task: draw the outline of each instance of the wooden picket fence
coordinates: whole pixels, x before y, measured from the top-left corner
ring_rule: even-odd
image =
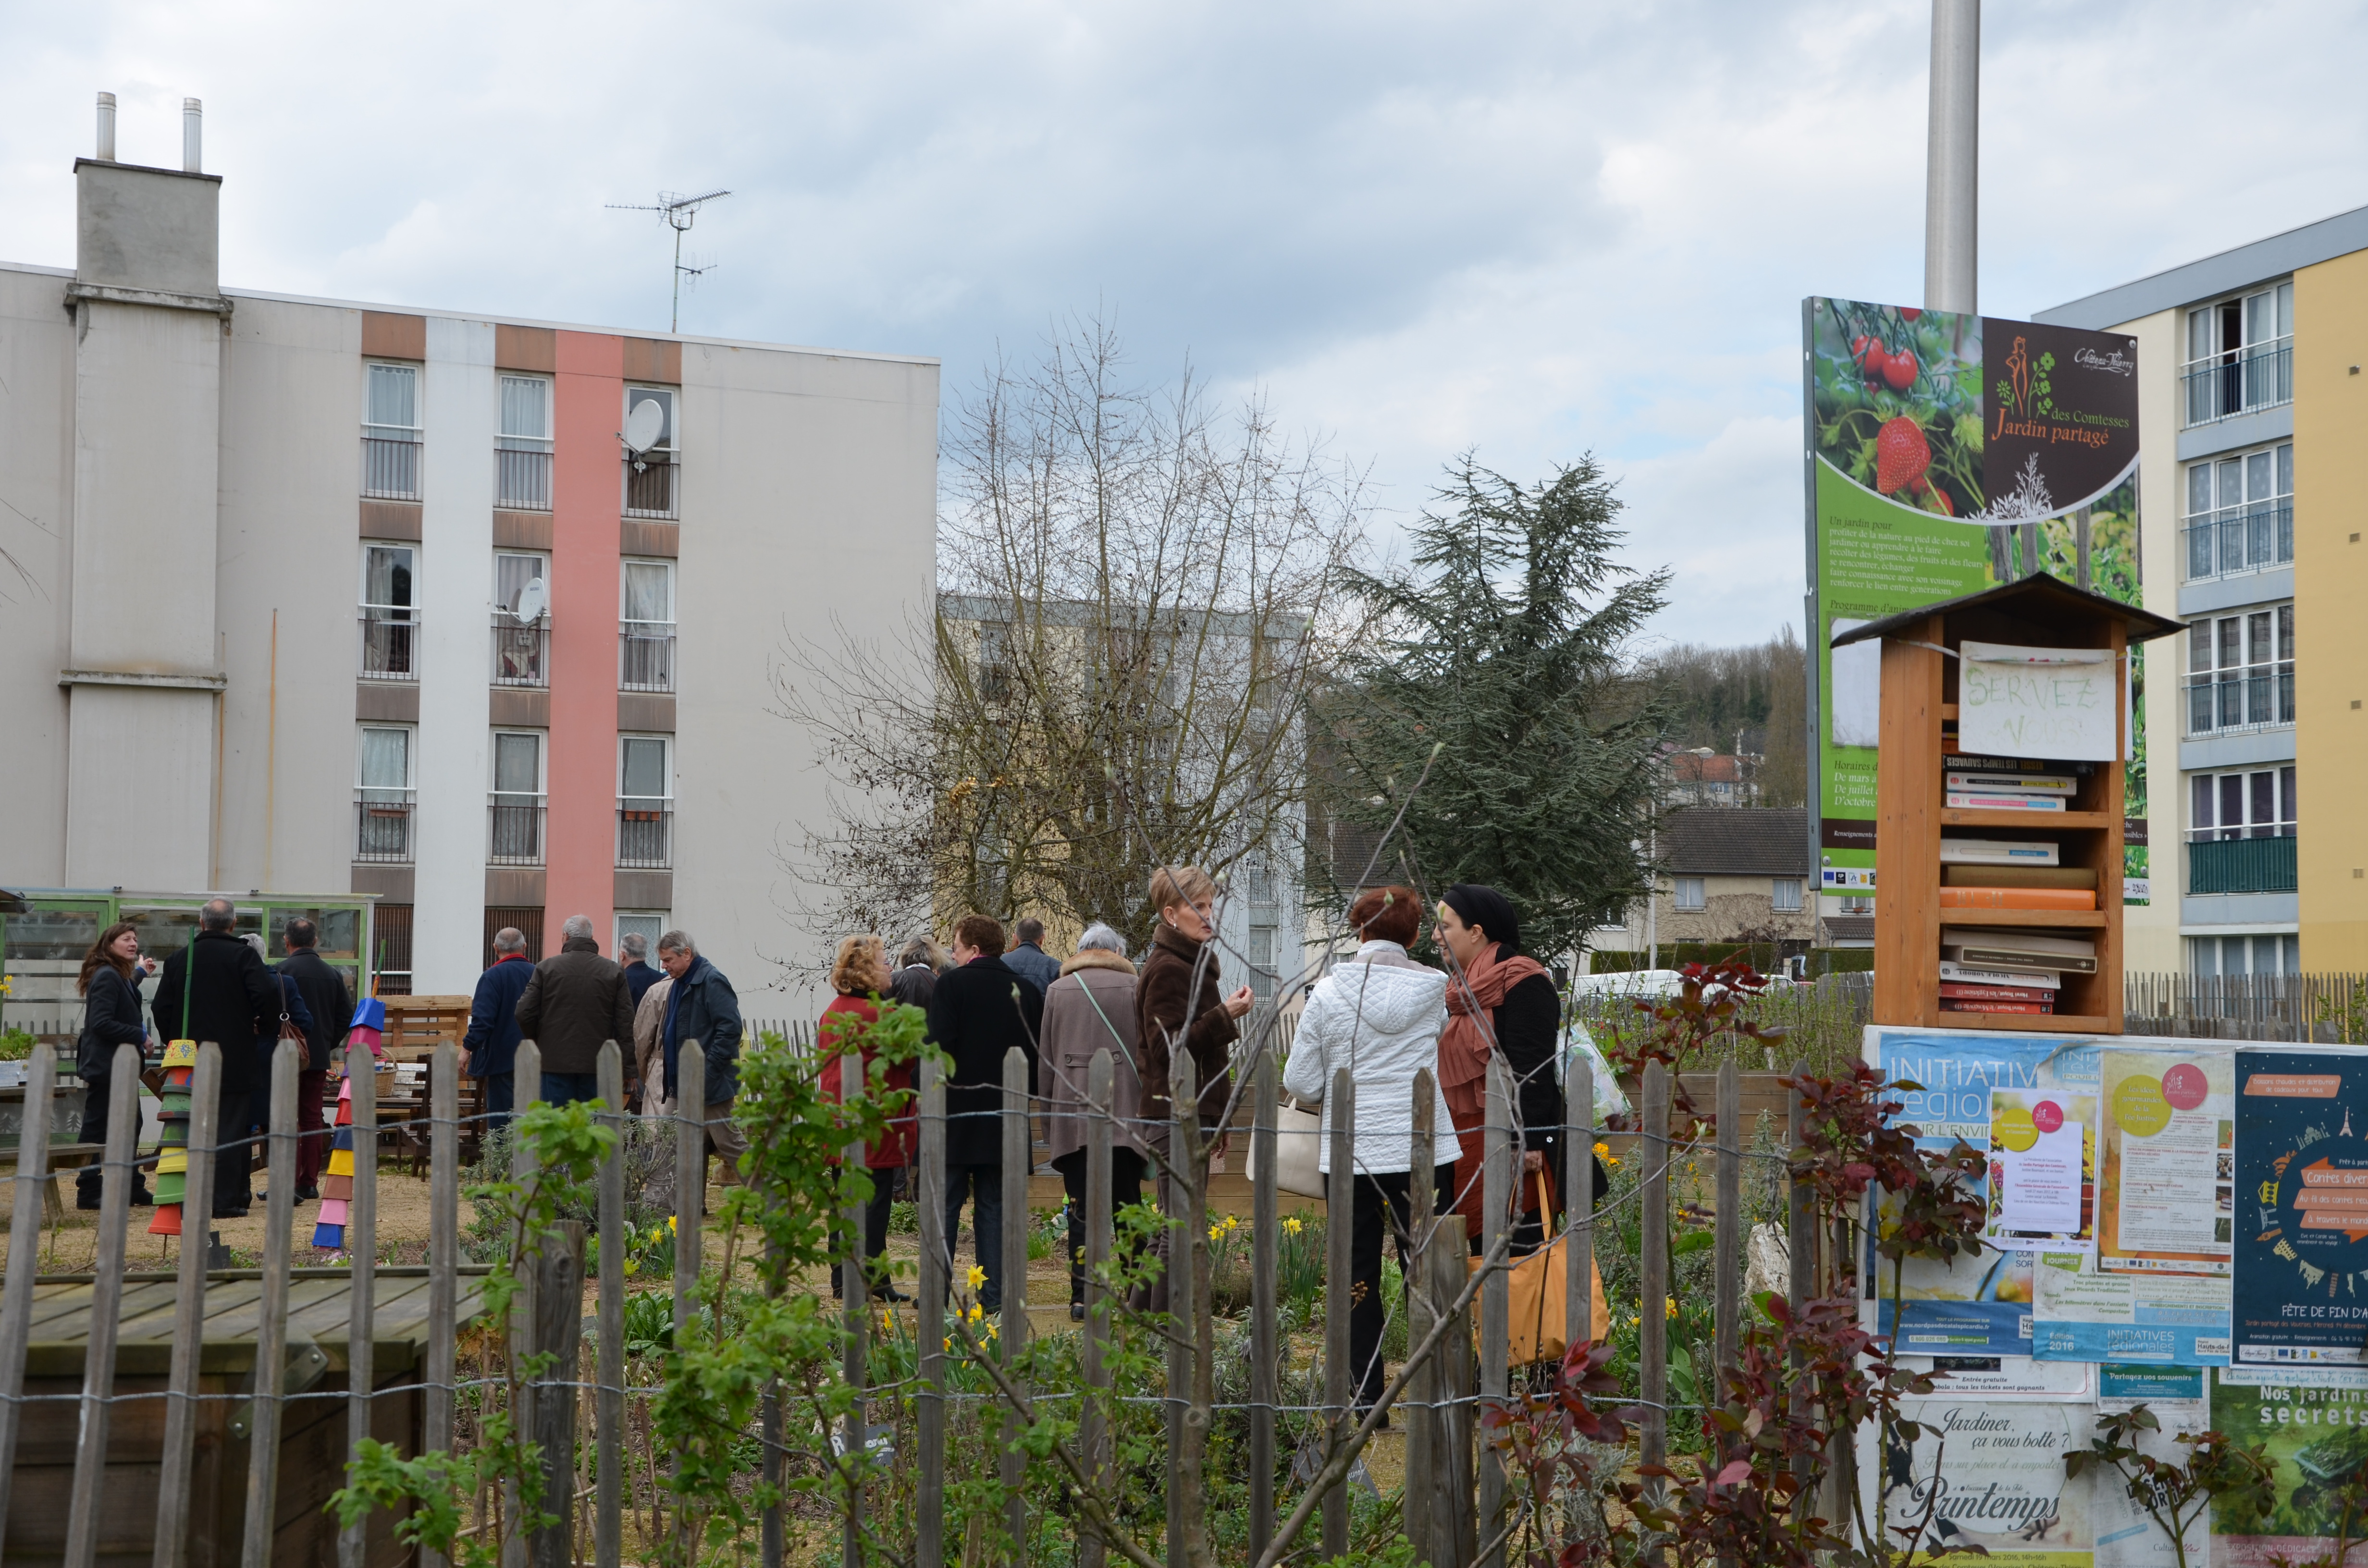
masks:
[[[95,1268],[85,1276],[39,1275],[48,1124],[26,1119],[0,1320],[0,1561],[89,1566],[106,1538],[110,1557],[127,1557],[123,1466],[158,1467],[153,1535],[139,1551],[158,1567],[316,1561],[291,1545],[286,1497],[324,1498],[363,1437],[386,1435],[388,1401],[419,1400],[416,1441],[426,1451],[455,1443],[456,1344],[484,1268],[461,1263],[459,1055],[447,1044],[430,1063],[429,1256],[423,1271],[378,1264],[378,1119],[372,1074],[353,1077],[354,1187],[344,1267],[300,1268],[292,1259],[298,1077],[295,1046],[279,1045],[269,1075],[270,1221],[260,1271],[210,1269],[202,1239],[215,1175],[217,1049],[200,1048],[189,1137],[188,1220],[167,1317],[137,1318],[166,1376],[117,1390],[125,1302],[136,1056],[118,1056]],[[1413,1181],[1406,1301],[1412,1346],[1447,1318],[1440,1352],[1417,1366],[1397,1403],[1407,1426],[1403,1524],[1424,1562],[1504,1568],[1507,1519],[1518,1494],[1481,1425],[1486,1408],[1515,1397],[1508,1258],[1520,1136],[1510,1079],[1499,1064],[1488,1082],[1483,1212],[1490,1218],[1475,1298],[1462,1217],[1434,1212],[1429,1182]],[[570,1222],[528,1263],[519,1348],[558,1357],[529,1387],[520,1426],[552,1456],[544,1495],[574,1501],[526,1545],[534,1568],[623,1562],[629,1403],[654,1392],[630,1386],[625,1350],[625,1138],[597,1177],[597,1311],[583,1323],[584,1226]],[[1709,1158],[1715,1209],[1715,1357],[1731,1365],[1742,1333],[1744,1076],[1731,1061],[1715,1074],[1713,1143],[1672,1140],[1670,1077],[1656,1063],[1642,1077],[1634,1123],[1641,1157],[1641,1462],[1661,1463],[1668,1443],[1668,1310],[1672,1165]],[[1270,1027],[1236,1063],[1248,1077],[1252,1153],[1250,1546],[1254,1561],[1272,1544],[1278,1498],[1278,1054]],[[916,1505],[912,1521],[921,1568],[945,1562],[946,1316],[951,1258],[943,1233],[947,1085],[927,1062],[919,1080]],[[1356,1086],[1343,1071],[1333,1085],[1323,1393],[1327,1456],[1357,1428],[1348,1311]],[[1027,1341],[1027,1194],[1036,1101],[1022,1053],[1011,1051],[1003,1076],[1001,1355],[1008,1360]],[[1112,1059],[1101,1052],[1087,1084],[1088,1295],[1080,1357],[1086,1384],[1107,1391],[1112,1306],[1094,1282],[1111,1254]],[[237,1542],[205,1536],[209,1507],[193,1494],[193,1445],[213,1405],[244,1399],[252,1415]],[[333,1273],[346,1289],[345,1392],[308,1392],[288,1387],[290,1296]],[[706,1159],[704,1129],[696,1117],[676,1117],[674,1323],[678,1335],[693,1321]],[[88,1295],[78,1395],[25,1393],[38,1305]],[[372,1355],[386,1339],[375,1301],[383,1277],[425,1275],[425,1349],[409,1384],[373,1378]],[[1588,1288],[1598,1216],[1573,1201],[1562,1230],[1563,1322],[1521,1325],[1577,1344],[1593,1336]],[[61,1541],[29,1505],[35,1472],[17,1463],[27,1420],[59,1429],[68,1409],[74,1436]],[[253,1286],[251,1391],[209,1384],[222,1294]],[[1592,1192],[1593,1084],[1582,1060],[1567,1082],[1564,1193]],[[280,1434],[299,1399],[345,1401],[347,1437],[290,1469]],[[1825,1283],[1806,1187],[1793,1184],[1790,1207],[1791,1296],[1805,1300]],[[402,1560],[382,1515],[342,1530],[336,1546],[343,1568]],[[854,1288],[846,1291],[844,1377],[862,1389],[874,1306]],[[1431,1165],[1433,1091],[1427,1073],[1415,1085],[1409,1168]],[[1321,1499],[1320,1546],[1327,1557],[1349,1549],[1349,1493],[1337,1484]],[[1030,1540],[1021,1455],[1007,1442],[1002,1461],[1013,1541]],[[1205,1191],[1172,1172],[1164,1183],[1170,1222],[1206,1226]],[[784,1410],[768,1397],[759,1418],[765,1479],[780,1475]],[[1167,1419],[1178,1430],[1190,1350],[1172,1335]],[[622,1106],[621,1056],[612,1043],[598,1061],[598,1090],[609,1106]],[[528,1041],[517,1060],[518,1105],[540,1098],[540,1052]],[[786,1522],[777,1509],[763,1517],[758,1549],[768,1568],[784,1561]],[[1190,1301],[1191,1248],[1173,1247],[1169,1299]],[[679,1103],[702,1104],[704,1061],[684,1053]],[[866,1561],[860,1516],[851,1508],[842,1529],[845,1568]],[[47,1097],[56,1061],[41,1051],[31,1067],[30,1103]],[[1089,1418],[1080,1451],[1107,1466],[1110,1436]],[[853,1453],[869,1435],[860,1401],[839,1438]],[[861,1265],[862,1212],[848,1210],[849,1264]],[[1183,1562],[1171,1463],[1169,1561]],[[1081,1534],[1078,1562],[1101,1568],[1105,1553]],[[623,1133],[631,1114],[602,1112]]]

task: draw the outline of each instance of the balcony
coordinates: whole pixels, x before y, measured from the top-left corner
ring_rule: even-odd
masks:
[[[2185,578],[2191,581],[2235,574],[2293,563],[2294,543],[2292,501],[2283,501],[2196,516],[2185,527]]]
[[[488,862],[495,865],[538,866],[544,864],[545,795],[495,791],[490,795]]]
[[[671,801],[666,798],[620,797],[618,811],[617,868],[662,869],[670,868]]]
[[[406,608],[381,607],[363,608],[359,615],[360,657],[359,676],[366,680],[415,681],[417,677],[416,655],[418,625],[415,613]]]
[[[2292,339],[2289,335],[2191,363],[2182,375],[2186,426],[2192,427],[2291,403],[2293,399]]]
[[[491,630],[491,682],[496,686],[535,687],[549,686],[550,640],[550,619],[547,615],[524,623],[504,612],[495,611]]]
[[[645,454],[638,462],[630,459],[623,463],[623,515],[629,518],[672,519],[677,517],[677,466],[661,454]]]
[[[675,626],[670,622],[627,622],[620,633],[620,691],[665,693],[674,691]]]
[[[2284,835],[2190,842],[2189,847],[2189,894],[2294,892],[2298,889],[2296,841],[2290,825],[2283,830]]]
[[[2187,735],[2192,738],[2294,725],[2295,717],[2294,665],[2289,662],[2274,665],[2263,665],[2190,677],[2186,684]]]
[[[358,863],[408,864],[414,860],[413,829],[416,796],[413,790],[365,787],[356,791],[357,836],[353,859]]]
[[[524,437],[502,437],[496,450],[496,493],[494,506],[504,510],[551,510],[552,454],[549,441],[535,442]]]
[[[421,444],[417,439],[366,436],[361,438],[362,455],[361,494],[363,498],[416,501],[420,498],[418,484]]]

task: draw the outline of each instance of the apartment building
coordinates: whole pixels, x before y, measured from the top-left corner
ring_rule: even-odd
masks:
[[[783,985],[826,936],[798,929],[800,825],[828,810],[811,736],[773,711],[773,666],[788,637],[900,625],[932,604],[939,365],[927,358],[627,332],[222,289],[217,268],[221,176],[120,162],[77,159],[78,249],[74,270],[0,263],[0,733],[8,737],[12,809],[0,837],[0,884],[19,888],[345,891],[370,896],[369,966],[389,990],[466,992],[498,926],[519,926],[537,952],[554,950],[564,916],[589,914],[608,951],[622,933],[685,926],[744,991]]]
[[[2140,485],[2146,607],[2186,622],[2187,637],[2149,648],[2145,674],[2151,903],[2125,911],[2128,967],[2231,975],[2368,968],[2368,824],[2347,801],[2368,751],[2368,656],[2358,638],[2361,593],[2368,585],[2368,207],[2039,312],[2039,321],[2119,331],[2137,336],[2144,450]]]

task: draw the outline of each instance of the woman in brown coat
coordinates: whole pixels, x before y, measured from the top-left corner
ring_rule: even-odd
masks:
[[[1253,1003],[1247,985],[1222,994],[1214,937],[1214,881],[1200,867],[1162,867],[1150,880],[1150,899],[1160,917],[1139,977],[1136,1007],[1144,1074],[1143,1116],[1159,1120],[1172,1117],[1170,1063],[1178,1051],[1188,1051],[1194,1063],[1203,1136],[1219,1131],[1229,1091],[1229,1047],[1239,1037],[1238,1022]]]
[[[1142,1092],[1136,1012],[1137,972],[1123,952],[1123,938],[1108,925],[1088,926],[1044,997],[1037,1089],[1046,1114],[1046,1138],[1052,1165],[1062,1173],[1067,1199],[1072,1320],[1084,1316],[1088,1087],[1092,1061],[1105,1049],[1112,1055],[1110,1198],[1111,1211],[1139,1201],[1148,1157],[1140,1122]]]

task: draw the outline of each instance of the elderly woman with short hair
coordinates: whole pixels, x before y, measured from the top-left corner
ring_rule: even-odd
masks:
[[[1095,1053],[1107,1050],[1112,1057],[1113,1078],[1108,1111],[1114,1117],[1110,1168],[1111,1211],[1140,1200],[1148,1152],[1138,1123],[1142,1096],[1136,1009],[1137,971],[1125,956],[1123,938],[1109,925],[1098,922],[1087,927],[1045,994],[1038,1069],[1038,1095],[1046,1110],[1046,1137],[1052,1163],[1064,1177],[1069,1223],[1071,1317],[1084,1317],[1086,1231],[1088,1078]]]
[[[882,939],[872,935],[846,937],[837,947],[830,978],[836,995],[821,1015],[816,1034],[824,1060],[817,1087],[825,1099],[839,1101],[850,1078],[858,1093],[868,1092],[875,1054],[866,1036],[879,1017],[879,1001],[889,986],[890,971]],[[865,1260],[872,1294],[890,1301],[904,1299],[878,1271],[877,1261],[884,1253],[894,1187],[890,1173],[910,1163],[914,1153],[916,1121],[909,1097],[878,1141],[866,1149],[865,1165],[873,1175],[873,1193],[865,1209]],[[911,1091],[915,1071],[909,1062],[890,1066],[883,1085],[888,1092]],[[841,1265],[833,1264],[833,1292],[842,1293]]]

